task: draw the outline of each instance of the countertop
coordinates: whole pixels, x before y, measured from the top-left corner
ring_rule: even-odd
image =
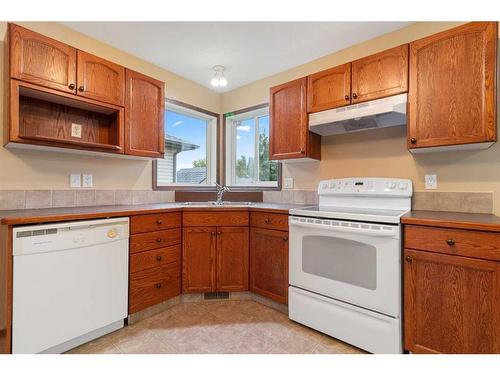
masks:
[[[270,211],[284,213],[288,213],[288,209],[308,206],[306,205],[268,203],[258,202],[251,205],[240,204],[230,205],[216,206],[208,204],[199,204],[187,205],[179,202],[177,203],[149,204],[143,205],[115,205],[59,208],[30,209],[8,210],[0,211],[0,224],[7,225],[18,225],[77,220],[125,216],[153,213],[188,210],[190,211],[203,210],[222,210],[239,211],[243,210],[258,211]]]
[[[412,211],[402,217],[400,223],[409,225],[408,224],[460,229],[481,230],[485,231],[500,232],[500,217],[492,214],[483,214],[463,213],[453,212],[431,211],[420,211]]]

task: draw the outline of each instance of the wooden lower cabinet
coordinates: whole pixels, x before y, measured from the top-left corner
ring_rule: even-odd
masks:
[[[406,349],[414,353],[500,353],[500,263],[494,261],[408,249],[404,250],[404,340]]]
[[[250,233],[250,290],[254,292],[284,304],[288,304],[288,232],[261,228],[251,228]]]
[[[249,278],[249,231],[248,227],[224,227],[218,228],[217,235],[217,264],[216,291],[244,291],[248,290]]]

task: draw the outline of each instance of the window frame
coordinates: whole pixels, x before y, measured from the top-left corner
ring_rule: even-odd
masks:
[[[169,110],[190,116],[201,118],[212,121],[211,125],[207,126],[207,149],[210,148],[210,152],[207,152],[207,180],[211,182],[208,184],[180,184],[176,183],[161,185],[158,184],[157,168],[158,159],[154,159],[152,164],[153,172],[153,190],[160,190],[170,191],[174,190],[195,191],[216,191],[215,183],[218,183],[220,176],[220,151],[219,147],[220,143],[220,115],[216,113],[185,103],[171,99],[165,99],[165,112]]]
[[[254,106],[231,112],[224,114],[223,119],[224,152],[223,169],[223,176],[225,184],[233,191],[264,191],[281,190],[282,170],[282,165],[280,161],[277,161],[278,165],[278,170],[277,183],[273,184],[262,182],[246,185],[235,185],[231,184],[234,179],[234,172],[236,164],[236,135],[236,128],[229,123],[235,119],[247,119],[249,114],[256,119],[265,115],[269,115],[269,103]],[[256,129],[255,134],[255,155],[258,155],[258,142],[259,134],[258,129],[259,125],[257,120],[255,124]],[[258,177],[258,161],[255,165],[255,171]]]

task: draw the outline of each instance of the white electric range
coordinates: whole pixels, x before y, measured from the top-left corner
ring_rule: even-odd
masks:
[[[400,218],[411,209],[412,180],[388,178],[346,178],[321,181],[318,190],[320,205],[290,210],[289,301],[289,315],[291,319],[373,353],[402,353],[401,231]]]

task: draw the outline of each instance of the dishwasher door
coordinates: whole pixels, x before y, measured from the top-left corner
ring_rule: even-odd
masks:
[[[123,326],[123,320],[127,315],[128,293],[128,262],[129,218],[84,221],[47,225],[16,227],[13,231],[13,294],[12,353],[62,352]]]

